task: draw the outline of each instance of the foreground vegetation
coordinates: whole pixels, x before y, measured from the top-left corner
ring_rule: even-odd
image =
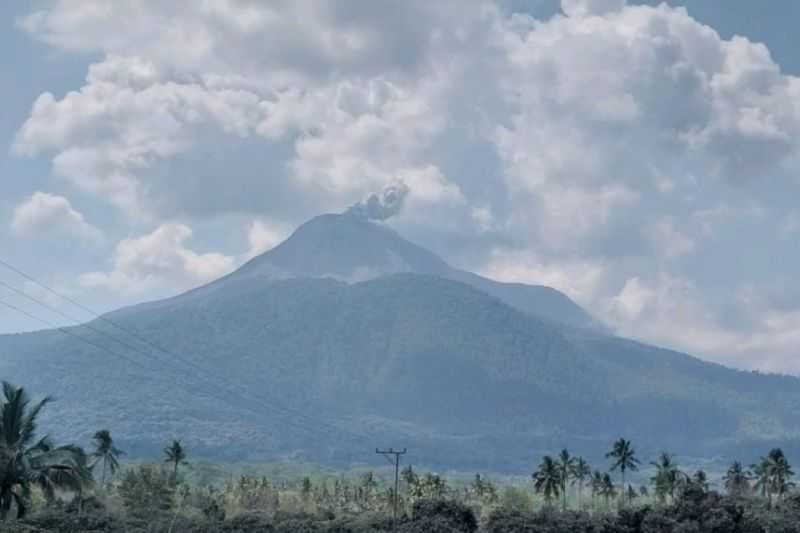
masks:
[[[116,446],[110,430],[96,431],[90,452],[73,445],[57,446],[46,438],[36,439],[37,418],[50,399],[33,403],[23,389],[4,383],[0,407],[0,531],[15,533],[76,532],[184,533],[225,532],[380,532],[384,531],[456,533],[571,532],[669,533],[712,532],[717,533],[800,532],[800,494],[794,494],[793,469],[781,449],[774,449],[749,468],[735,461],[721,480],[719,493],[703,471],[684,472],[667,452],[649,463],[653,474],[643,485],[630,484],[628,478],[642,466],[631,441],[618,439],[607,454],[609,471],[593,470],[586,460],[563,450],[556,456],[544,456],[526,486],[499,485],[477,474],[468,484],[450,480],[433,473],[419,473],[409,466],[403,469],[399,493],[372,472],[323,478],[303,477],[292,482],[245,475],[218,486],[187,483],[184,473],[192,467],[187,449],[178,439],[164,447],[164,461],[157,465],[120,465],[123,452]],[[400,513],[396,524],[392,521],[392,509],[396,500]]]

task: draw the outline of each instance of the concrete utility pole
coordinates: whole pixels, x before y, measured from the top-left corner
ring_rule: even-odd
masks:
[[[376,453],[384,456],[390,463],[394,464],[395,470],[395,481],[393,497],[393,531],[397,532],[397,516],[398,504],[399,482],[399,469],[400,457],[408,452],[406,448],[401,451],[396,451],[392,448],[385,450],[376,449]],[[392,461],[388,456],[394,456],[394,461]]]

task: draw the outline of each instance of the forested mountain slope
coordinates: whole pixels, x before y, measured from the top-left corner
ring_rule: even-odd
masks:
[[[57,331],[0,336],[0,376],[59,399],[47,412],[46,426],[60,437],[85,441],[95,429],[109,427],[132,452],[157,451],[168,439],[180,437],[199,454],[256,459],[289,456],[330,463],[368,460],[376,445],[388,444],[411,447],[418,462],[455,468],[510,470],[526,469],[539,452],[565,446],[590,457],[605,452],[609,442],[622,435],[636,442],[644,453],[666,450],[696,456],[734,455],[779,444],[790,450],[797,447],[800,418],[800,380],[735,371],[681,354],[614,337],[593,326],[593,319],[553,289],[530,288],[529,307],[517,301],[521,292],[488,290],[492,282],[465,279],[430,252],[412,245],[384,227],[358,220],[355,227],[305,235],[307,224],[285,243],[217,282],[174,298],[124,309],[107,317],[137,336],[128,336],[100,319],[90,325],[126,341],[123,345],[84,327],[70,330],[109,349],[104,351]],[[335,241],[335,231],[350,231],[354,251]],[[349,277],[359,264],[372,271],[361,282]],[[547,301],[557,310],[549,316]]]

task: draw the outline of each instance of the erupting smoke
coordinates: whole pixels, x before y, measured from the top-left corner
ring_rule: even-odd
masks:
[[[399,213],[404,205],[405,199],[409,192],[408,186],[402,180],[388,185],[379,193],[372,193],[364,200],[350,207],[346,213],[370,220],[376,220],[383,221]]]

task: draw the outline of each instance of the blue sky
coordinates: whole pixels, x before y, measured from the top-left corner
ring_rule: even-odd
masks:
[[[792,24],[800,14],[798,3],[697,0],[660,5],[608,0],[516,0],[430,3],[411,1],[375,9],[360,1],[263,3],[232,0],[207,3],[109,2],[89,0],[2,4],[0,143],[0,257],[99,311],[173,294],[220,276],[284,238],[298,224],[321,212],[338,211],[400,181],[410,190],[404,210],[386,223],[459,266],[501,279],[550,285],[562,290],[620,333],[742,368],[799,373],[800,295],[793,280],[799,265],[800,210],[797,206],[800,128],[800,63]],[[41,324],[0,308],[0,333],[37,329]],[[64,321],[0,286],[0,298],[60,324]],[[0,280],[40,298],[50,298],[14,274],[0,269]]]

